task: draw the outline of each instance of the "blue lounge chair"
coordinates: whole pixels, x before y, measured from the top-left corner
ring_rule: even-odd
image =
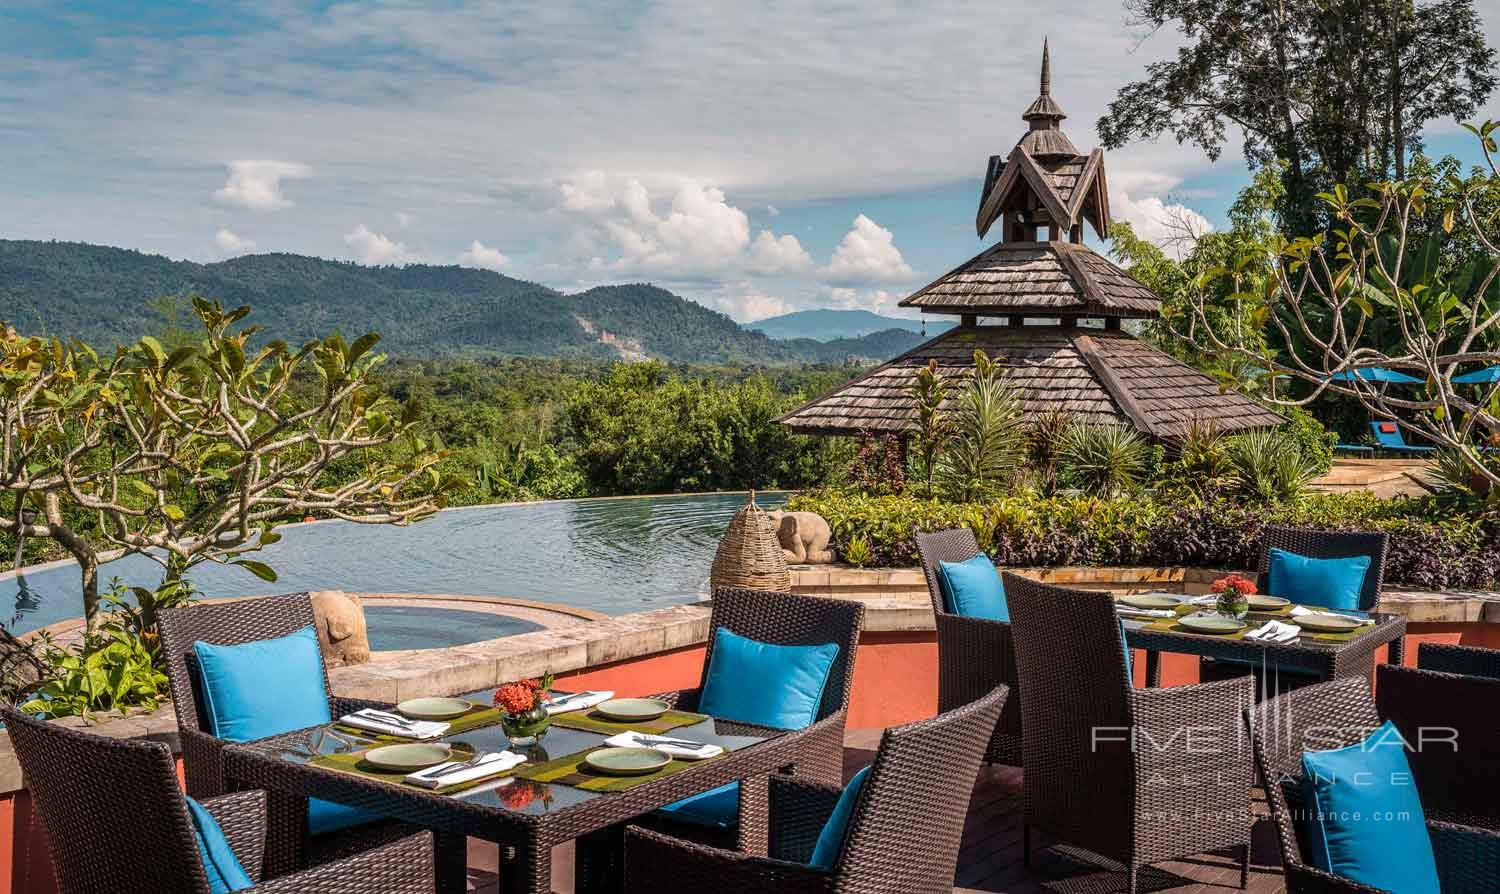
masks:
[[[1416,454],[1429,454],[1435,452],[1435,447],[1409,445],[1405,442],[1399,425],[1395,421],[1381,420],[1373,420],[1370,424],[1380,448],[1384,450],[1401,453]]]
[[[1347,443],[1336,443],[1333,449],[1337,452],[1343,452],[1363,454],[1373,454],[1374,448],[1368,445]]]

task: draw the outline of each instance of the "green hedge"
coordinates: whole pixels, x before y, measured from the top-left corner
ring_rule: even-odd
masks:
[[[872,567],[909,566],[917,563],[912,537],[915,532],[970,526],[987,552],[999,564],[1019,567],[1140,565],[1253,568],[1261,528],[1267,524],[1287,524],[1339,530],[1382,530],[1392,535],[1386,582],[1426,589],[1500,589],[1500,532],[1484,518],[1442,510],[1432,498],[1379,499],[1367,494],[1318,494],[1281,507],[1253,507],[1220,500],[1200,503],[1167,495],[1139,495],[1110,499],[1070,496],[1017,495],[979,504],[950,504],[907,496],[868,496],[824,489],[793,496],[788,508],[819,513],[830,522],[836,549],[858,536],[868,542]]]

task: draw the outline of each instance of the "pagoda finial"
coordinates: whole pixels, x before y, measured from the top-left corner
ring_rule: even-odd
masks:
[[[1044,36],[1044,43],[1041,68],[1039,97],[1026,109],[1022,119],[1033,123],[1034,128],[1056,129],[1058,121],[1066,117],[1059,105],[1052,98],[1050,93],[1051,79],[1050,52],[1049,41]]]
[[[1050,55],[1048,39],[1044,35],[1044,45],[1042,57],[1040,80],[1040,95],[1045,96],[1050,96],[1050,85],[1051,81],[1050,64]]]

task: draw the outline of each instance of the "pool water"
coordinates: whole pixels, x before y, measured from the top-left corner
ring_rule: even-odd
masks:
[[[447,647],[535,631],[543,628],[535,622],[487,612],[415,606],[369,605],[364,606],[371,650],[384,651]]]
[[[283,539],[254,556],[278,571],[278,581],[268,584],[240,568],[204,563],[189,576],[207,598],[332,589],[360,592],[492,595],[561,603],[614,615],[694,601],[707,595],[708,574],[717,544],[734,513],[746,502],[743,494],[699,495],[581,500],[453,509],[405,528],[336,521],[282,527]],[[12,632],[22,633],[81,614],[78,568],[69,564],[0,580],[0,619]],[[386,638],[388,629],[410,648],[494,638],[463,610],[421,609],[422,614],[389,614],[387,606],[369,621],[372,642]],[[160,579],[160,567],[146,557],[131,556],[103,566],[101,580],[117,577],[129,585],[154,586]],[[757,500],[764,509],[782,505],[785,494],[762,494]]]

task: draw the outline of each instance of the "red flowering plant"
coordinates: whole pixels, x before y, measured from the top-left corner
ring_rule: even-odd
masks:
[[[1243,618],[1249,609],[1248,597],[1256,593],[1256,586],[1254,582],[1239,574],[1230,574],[1213,582],[1209,591],[1216,597],[1215,609],[1220,613],[1230,617]]]
[[[548,726],[549,718],[546,707],[550,699],[549,692],[553,682],[553,674],[548,674],[539,679],[528,679],[504,684],[497,688],[492,703],[503,710],[502,727],[513,743],[528,744],[535,741]]]

